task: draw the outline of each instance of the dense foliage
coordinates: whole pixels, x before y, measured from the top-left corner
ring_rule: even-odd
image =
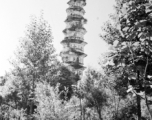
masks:
[[[151,106],[152,102],[151,98],[152,88],[152,73],[151,69],[152,65],[152,38],[152,22],[151,18],[152,10],[152,5],[151,0],[116,0],[115,10],[115,14],[110,16],[110,20],[105,23],[102,30],[101,38],[109,44],[109,51],[102,56],[102,60],[100,63],[101,70],[95,70],[91,68],[86,69],[82,78],[76,75],[65,66],[57,60],[57,56],[55,53],[55,49],[53,46],[53,39],[50,25],[42,18],[37,20],[36,18],[32,20],[27,29],[25,36],[21,39],[20,44],[16,52],[16,58],[11,61],[13,68],[0,78],[0,119],[9,120],[138,120],[152,120],[152,111]]]
[[[151,100],[150,99],[152,90],[151,85],[151,73],[152,75],[151,66],[152,63],[151,58],[151,11],[152,13],[151,5],[151,1],[149,0],[117,0],[116,3],[115,10],[116,8],[116,14],[112,16],[111,17],[113,22],[107,22],[104,28],[105,35],[103,33],[102,37],[107,43],[111,45],[111,51],[107,54],[109,61],[107,65],[108,70],[113,71],[114,71],[114,76],[116,76],[115,72],[119,72],[117,78],[117,86],[122,83],[121,88],[124,84],[125,85],[124,91],[125,90],[127,86],[128,88],[127,92],[132,92],[135,97],[136,95],[137,111],[137,115],[139,120],[143,119],[142,118],[141,107],[141,100],[144,100],[148,110],[150,119],[152,119],[152,114],[150,108],[151,103],[150,105]],[[120,77],[122,79],[119,81]],[[123,95],[127,95],[126,93]]]

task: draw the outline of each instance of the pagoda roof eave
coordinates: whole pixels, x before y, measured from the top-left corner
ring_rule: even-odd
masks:
[[[61,52],[60,55],[65,54],[72,54],[69,52],[71,52],[76,55],[81,56],[87,57],[86,56],[88,55],[82,52],[77,51],[72,48],[70,50]]]
[[[86,22],[84,23],[87,23],[87,19],[86,19],[83,17],[71,16],[67,18],[64,22],[79,21],[81,21],[82,19]]]
[[[61,44],[68,43],[78,43],[86,45],[88,43],[86,42],[81,40],[73,39],[64,39],[66,40],[62,40],[61,43]]]
[[[76,69],[84,69],[86,68],[82,65],[81,64],[72,62],[70,65]]]
[[[72,28],[67,28],[63,30],[63,32],[65,35],[67,31],[70,31],[75,32],[77,30],[75,29],[83,30],[85,34],[87,32],[85,28],[83,27],[80,28],[76,27],[70,27]]]
[[[85,14],[85,10],[81,7],[70,7],[66,9],[66,11],[70,10],[83,11]]]
[[[84,6],[86,6],[86,0],[77,0],[80,1],[84,1],[83,7]],[[75,0],[71,0],[68,2],[66,3],[70,5],[71,2]]]

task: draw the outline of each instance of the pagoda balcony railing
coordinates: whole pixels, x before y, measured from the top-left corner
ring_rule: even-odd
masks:
[[[66,23],[71,26],[77,26],[75,25],[79,26],[83,26],[84,24],[83,25],[81,21],[71,21],[70,23]]]
[[[78,6],[76,5],[82,4],[84,7],[86,4],[85,0],[80,0],[84,2],[82,3],[81,4],[79,0],[79,2],[77,1],[76,3],[76,0],[72,0],[68,2],[69,5],[73,5]]]
[[[84,50],[81,46],[81,48],[76,46],[69,46],[67,47],[62,50],[63,52],[63,53],[71,49],[75,50],[73,51],[82,52],[83,54]]]
[[[84,41],[84,39],[80,37],[76,37],[73,36],[69,37],[65,37],[66,40],[74,39]]]
[[[67,8],[66,11],[67,13],[71,11],[78,11],[83,13],[84,15],[85,11],[82,7],[69,7],[71,8]]]
[[[69,15],[67,16],[79,16],[83,17],[84,13],[80,12],[72,12],[67,14]]]
[[[70,27],[72,28],[67,28],[63,30],[63,33],[66,35],[70,34],[68,33],[73,33],[73,35],[83,34],[83,35],[87,32],[86,29],[82,28],[74,28]]]
[[[66,20],[64,21],[67,22],[78,21],[82,21],[83,19],[83,24],[86,24],[87,23],[87,19],[85,19],[85,18],[81,16],[82,17],[70,16],[72,15],[68,16]],[[78,15],[77,14],[77,16],[78,16]]]
[[[64,49],[60,54],[60,56],[65,56],[69,54],[71,55],[72,54],[77,56],[81,56],[86,57],[87,56],[84,52],[80,51],[75,50],[77,49],[71,48],[67,48],[69,49]]]
[[[70,27],[63,30],[63,33],[66,33],[68,31],[66,30],[73,31],[78,31],[76,30],[82,31],[86,31],[86,29],[80,25],[74,25]]]
[[[75,14],[71,14],[73,15],[69,15],[68,17],[81,18],[83,18],[83,16]]]
[[[73,60],[68,59],[68,58],[65,57],[63,58],[62,59],[64,63],[69,63],[77,65],[82,65],[83,67],[84,64],[78,60],[77,59]]]
[[[77,47],[74,48],[76,51],[83,52],[85,51],[81,48],[75,48]]]
[[[71,5],[71,6],[82,7],[85,5],[79,2],[73,2]]]
[[[81,29],[86,30],[83,26],[82,24],[76,24],[78,25],[73,25],[69,28],[68,29],[72,30]]]
[[[84,52],[83,54],[83,51],[76,51],[78,50],[74,48],[70,48],[70,52],[71,51],[77,54],[77,55],[86,57],[87,56]]]
[[[75,62],[71,60],[63,59],[64,64],[65,63],[69,63],[73,64],[82,65],[83,67],[84,64],[80,62]]]

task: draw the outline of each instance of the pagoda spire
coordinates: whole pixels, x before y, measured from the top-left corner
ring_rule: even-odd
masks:
[[[63,63],[68,66],[68,68],[72,71],[73,71],[80,76],[81,76],[83,71],[85,67],[83,65],[83,59],[87,56],[84,52],[84,47],[87,43],[84,40],[84,36],[86,33],[86,29],[82,26],[87,23],[87,20],[83,17],[85,13],[85,11],[83,8],[86,4],[86,0],[70,0],[68,3],[69,7],[66,9],[67,15],[67,19],[65,20],[66,26],[66,27],[63,31],[63,32],[65,36],[64,40],[61,41],[62,46],[63,44],[63,49],[61,53],[60,54],[62,58]]]

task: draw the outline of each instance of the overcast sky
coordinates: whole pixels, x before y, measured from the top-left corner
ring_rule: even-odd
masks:
[[[44,15],[44,19],[48,21],[52,28],[52,31],[54,39],[54,45],[58,53],[62,50],[62,46],[60,43],[64,38],[64,36],[62,32],[65,28],[65,24],[64,22],[67,16],[65,9],[68,8],[67,2],[70,0],[0,0],[0,53],[0,75],[3,75],[10,67],[10,65],[8,61],[14,53],[18,44],[20,38],[25,36],[24,35],[25,30],[26,32],[26,27],[30,22],[30,16],[34,15],[39,16],[40,16],[41,11],[43,10]],[[114,0],[86,0],[87,2],[87,7],[86,5],[84,9],[85,9],[86,13],[84,17],[88,20],[88,22],[84,27],[86,28],[87,32],[87,33],[84,38],[87,43],[88,43],[85,47],[85,52],[88,56],[84,59],[84,62],[85,66],[90,66],[97,67],[100,55],[107,50],[107,46],[105,43],[99,36],[101,32],[101,27],[104,23],[104,22],[108,20],[109,13],[113,13],[113,10]]]

